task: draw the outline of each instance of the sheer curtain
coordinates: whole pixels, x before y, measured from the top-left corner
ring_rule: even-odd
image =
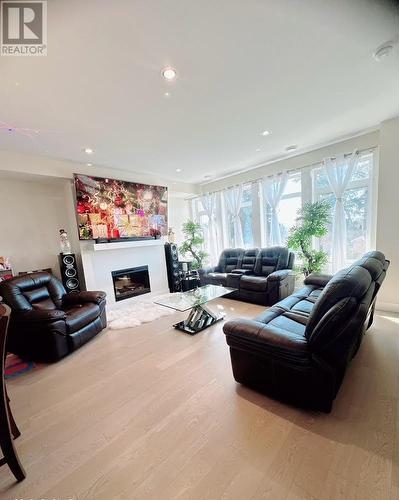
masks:
[[[220,241],[220,234],[218,234],[218,228],[219,224],[217,224],[216,219],[216,215],[219,203],[217,198],[220,193],[207,193],[209,194],[204,194],[201,198],[202,205],[206,214],[208,217],[208,233],[206,236],[207,251],[209,252],[209,260],[211,264],[215,264],[218,260],[219,254],[219,248],[218,241]]]
[[[278,207],[288,181],[288,176],[287,172],[283,172],[283,173],[263,178],[262,183],[264,197],[271,209],[271,219],[270,232],[267,236],[267,245],[278,246],[283,244],[282,240],[278,216]]]
[[[242,201],[243,186],[239,185],[229,189],[225,191],[225,197],[227,206],[228,214],[232,217],[233,221],[234,233],[234,246],[239,247],[243,247],[244,243],[243,238],[242,223],[241,225],[240,213]]]
[[[346,229],[346,219],[343,201],[343,196],[352,175],[357,157],[357,153],[353,152],[350,156],[341,155],[336,158],[326,158],[323,162],[327,175],[329,183],[335,197],[335,205],[333,210],[332,223],[331,258],[331,267],[333,273],[345,267],[346,263],[347,234]]]

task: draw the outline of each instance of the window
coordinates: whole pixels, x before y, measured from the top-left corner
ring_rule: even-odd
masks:
[[[240,216],[241,223],[243,235],[244,246],[247,248],[254,247],[253,230],[253,188],[251,184],[244,186],[243,191],[241,207]]]
[[[375,182],[373,171],[374,152],[367,151],[359,155],[349,183],[343,197],[347,226],[347,238],[346,259],[348,264],[361,257],[372,245],[375,222],[375,211],[372,204],[372,193]],[[295,223],[298,211],[306,201],[326,199],[330,201],[332,211],[335,201],[335,197],[330,187],[326,173],[321,164],[290,172],[286,186],[278,208],[278,217],[283,245],[287,240],[290,229]],[[264,199],[261,181],[244,184],[240,217],[244,246],[248,248],[253,247],[270,246],[269,238],[271,222],[271,209]],[[217,207],[214,219],[214,226],[211,231],[208,216],[201,202],[201,197],[192,200],[192,208],[193,218],[200,223],[204,231],[205,251],[210,254],[210,262],[216,263],[222,248],[237,247],[234,226],[234,219],[229,215],[226,205],[226,201],[222,191],[218,191]],[[320,240],[315,238],[315,245],[331,254],[332,223],[326,237]]]
[[[290,229],[294,224],[297,216],[297,211],[302,207],[301,180],[301,171],[289,173],[289,178],[283,195],[279,204],[278,213],[279,223],[283,245],[287,240]],[[266,226],[266,240],[271,230],[271,207],[266,203],[266,216],[265,220]]]
[[[371,242],[371,198],[372,192],[371,185],[373,166],[373,153],[363,153],[358,159],[350,181],[343,197],[343,202],[346,215],[347,237],[346,259],[348,265],[362,256],[370,246]],[[315,200],[328,200],[331,205],[331,213],[332,215],[335,202],[335,197],[329,185],[328,179],[325,170],[321,167],[317,167],[314,171],[314,196]],[[319,247],[330,254],[331,248],[332,224],[330,224],[327,236],[321,239]]]

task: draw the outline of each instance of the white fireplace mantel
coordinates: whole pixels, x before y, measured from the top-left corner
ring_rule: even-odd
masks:
[[[134,248],[146,246],[164,246],[164,239],[149,239],[147,240],[127,241],[123,241],[111,243],[101,243],[99,244],[93,243],[93,250],[96,251],[113,250],[127,248]]]
[[[107,292],[107,304],[111,307],[122,306],[138,299],[151,296],[150,294],[131,298],[116,303],[111,272],[116,270],[136,267],[148,265],[151,290],[151,295],[158,295],[168,292],[167,274],[163,239],[153,239],[151,240],[144,240],[97,244],[90,242],[81,242],[81,255],[87,290],[101,290]]]

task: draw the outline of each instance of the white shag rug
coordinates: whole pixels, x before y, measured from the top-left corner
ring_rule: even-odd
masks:
[[[166,307],[156,304],[151,300],[140,300],[132,304],[109,310],[107,312],[108,327],[112,330],[124,329],[138,326],[144,323],[148,323],[166,316],[173,315],[176,311]]]

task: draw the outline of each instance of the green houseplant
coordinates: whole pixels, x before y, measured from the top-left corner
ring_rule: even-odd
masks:
[[[330,221],[331,206],[329,202],[325,201],[320,201],[312,203],[308,202],[298,211],[295,225],[291,228],[287,243],[288,247],[297,251],[302,264],[301,270],[305,277],[314,272],[320,272],[328,260],[328,256],[325,251],[312,249],[312,238],[319,238],[325,236],[328,230],[327,226]]]
[[[203,267],[204,260],[207,258],[208,254],[202,250],[202,248],[204,241],[201,225],[193,220],[187,220],[182,226],[182,231],[185,237],[185,240],[179,248],[180,253],[184,256],[188,255],[193,258],[191,269],[198,269]]]

